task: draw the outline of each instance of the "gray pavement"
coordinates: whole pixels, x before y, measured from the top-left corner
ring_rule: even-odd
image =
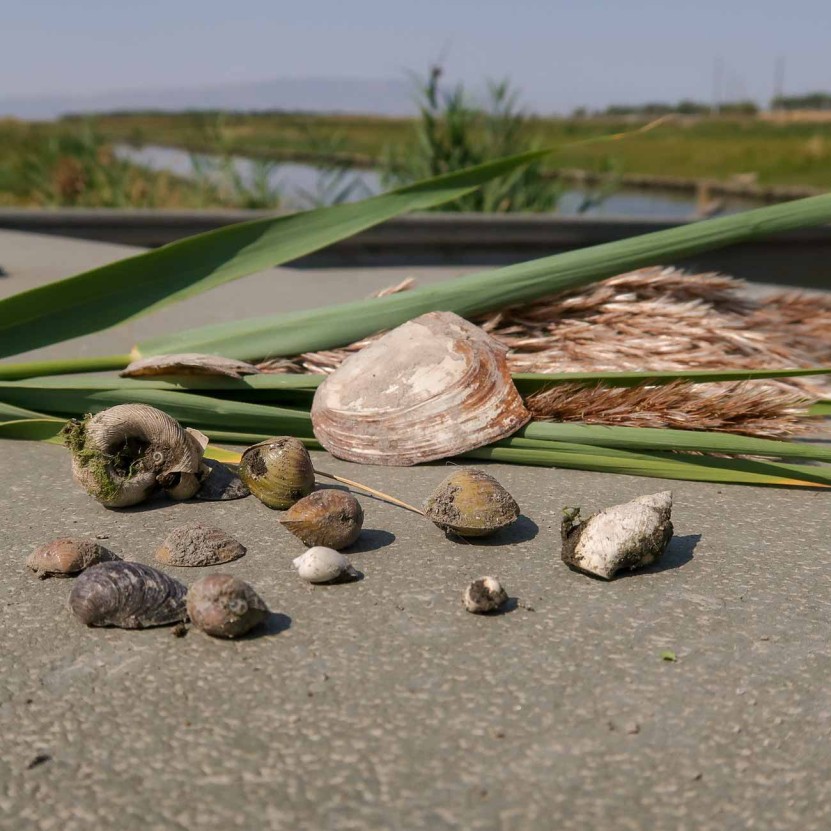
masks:
[[[55,446],[10,442],[2,446],[0,525],[4,532],[0,594],[0,825],[12,829],[697,829],[826,829],[831,827],[831,646],[831,549],[827,528],[831,516],[827,494],[673,482],[675,538],[661,566],[607,584],[570,571],[559,560],[559,516],[563,504],[580,504],[589,511],[668,486],[663,480],[494,465],[488,468],[519,501],[525,517],[504,535],[480,546],[453,543],[420,517],[365,498],[366,531],[351,557],[365,579],[345,586],[309,587],[296,577],[289,561],[303,549],[255,499],[219,504],[157,502],[136,510],[113,512],[98,506],[71,482],[67,454]],[[220,568],[252,582],[275,613],[261,635],[237,642],[214,641],[194,630],[178,639],[166,628],[137,632],[86,629],[70,617],[65,605],[71,580],[36,581],[22,566],[32,546],[61,534],[107,535],[106,544],[128,558],[152,563],[152,550],[171,528],[192,519],[218,524],[249,546],[244,559]],[[169,326],[360,296],[403,275],[401,270],[315,272],[280,269],[221,289],[91,340],[89,352],[119,352],[132,339]],[[129,249],[0,232],[0,262],[11,275],[0,283],[5,294],[128,253]],[[446,473],[443,464],[403,470],[360,467],[315,454],[317,463],[419,504]],[[500,577],[514,602],[506,614],[481,618],[464,612],[459,595],[468,581],[487,572]],[[211,569],[168,570],[188,584]],[[674,650],[677,662],[662,661],[662,650]],[[419,279],[446,277],[432,270]]]

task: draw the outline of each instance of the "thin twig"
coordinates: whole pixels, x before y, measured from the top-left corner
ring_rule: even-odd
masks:
[[[406,509],[423,516],[425,515],[423,511],[401,500],[365,485],[334,474],[315,469],[314,471],[316,475],[331,479],[341,483],[364,491],[382,500]]]

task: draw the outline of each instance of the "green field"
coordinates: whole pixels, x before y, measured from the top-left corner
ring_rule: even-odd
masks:
[[[260,159],[341,162],[348,166],[383,167],[386,159],[413,156],[417,133],[415,120],[360,116],[287,114],[139,113],[66,118],[54,123],[27,123],[10,119],[0,120],[0,205],[73,205],[93,207],[171,207],[192,208],[217,206],[278,207],[280,194],[253,193],[239,185],[217,188],[209,180],[193,181],[168,174],[149,172],[113,158],[112,143],[156,144],[215,154],[227,160],[233,154]],[[703,118],[678,120],[624,140],[581,146],[567,146],[591,137],[633,130],[639,123],[620,119],[587,118],[583,119],[527,119],[522,125],[516,149],[532,144],[563,148],[545,161],[546,169],[613,170],[617,176],[641,175],[727,182],[738,176],[764,189],[775,186],[806,186],[821,189],[831,188],[831,123],[774,124],[753,118]]]
[[[550,168],[576,168],[594,170],[610,158],[622,173],[725,181],[737,174],[755,174],[760,186],[797,185],[831,188],[831,124],[774,124],[752,118],[740,119],[684,119],[622,141],[568,149],[551,156]],[[377,165],[391,147],[402,153],[414,142],[414,122],[404,119],[346,116],[318,116],[283,114],[241,115],[189,114],[141,114],[99,117],[95,122],[103,135],[113,140],[159,144],[206,151],[224,150],[251,157],[313,159],[332,154],[365,165]],[[632,121],[601,119],[532,119],[524,127],[529,139],[543,146],[558,146],[594,136],[633,129]]]
[[[165,173],[157,173],[138,168],[115,158],[109,142],[87,123],[31,124],[10,119],[0,119],[0,206],[16,206],[139,207],[148,208],[171,207],[191,208],[225,204],[216,189]]]

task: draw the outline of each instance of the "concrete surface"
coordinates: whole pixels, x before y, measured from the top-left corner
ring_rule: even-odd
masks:
[[[607,584],[570,571],[559,560],[558,523],[563,504],[592,510],[668,486],[663,480],[492,465],[488,469],[516,496],[525,516],[514,528],[484,545],[456,544],[415,515],[363,497],[367,530],[351,558],[366,577],[354,584],[312,588],[295,577],[289,561],[303,548],[254,498],[228,504],[164,503],[114,513],[97,505],[71,482],[66,452],[53,446],[11,442],[2,446],[0,521],[4,539],[0,592],[0,827],[12,829],[511,829],[828,829],[831,825],[831,578],[828,494],[673,482],[675,537],[662,565]],[[237,642],[217,642],[193,630],[180,640],[167,628],[136,632],[83,628],[65,609],[71,580],[37,581],[22,565],[33,546],[60,534],[107,535],[106,544],[128,558],[152,563],[152,550],[172,527],[192,519],[220,525],[249,547],[245,558],[220,568],[252,582],[275,612],[262,634]],[[12,275],[0,281],[6,293],[126,252],[112,247],[0,233],[0,261]],[[263,301],[296,306],[363,293],[392,274],[311,274],[284,270],[250,281],[264,292]],[[360,467],[315,454],[315,462],[419,504],[446,472],[443,464],[403,470]],[[239,312],[251,290],[243,281],[131,326],[134,338],[170,321]],[[505,614],[482,618],[465,613],[459,595],[468,581],[488,572],[500,577],[514,602]],[[98,337],[95,351],[119,351],[124,331]],[[188,584],[211,569],[168,570]],[[662,650],[674,650],[677,662],[662,661]]]
[[[683,225],[685,221],[648,217],[566,216],[522,213],[497,215],[431,212],[398,217],[302,258],[297,265],[314,268],[412,266],[504,265]],[[0,232],[4,229],[79,238],[93,241],[153,247],[234,222],[270,215],[265,211],[225,210],[82,209],[76,208],[34,209],[0,207]],[[691,271],[720,271],[753,281],[821,289],[831,284],[831,226],[826,225],[777,235],[682,259],[675,264]]]

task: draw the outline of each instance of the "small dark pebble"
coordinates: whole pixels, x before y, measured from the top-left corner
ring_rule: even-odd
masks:
[[[175,626],[173,628],[171,631],[174,637],[181,638],[187,635],[188,629],[186,625],[182,621]]]
[[[42,753],[38,754],[27,764],[26,769],[30,770],[52,760],[51,754]]]

